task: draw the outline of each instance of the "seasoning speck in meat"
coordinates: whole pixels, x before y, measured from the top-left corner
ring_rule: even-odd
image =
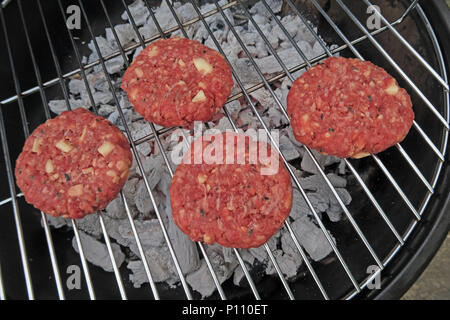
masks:
[[[292,129],[296,139],[305,145],[328,155],[333,155],[343,158],[359,158],[383,151],[404,139],[412,125],[414,117],[411,100],[406,90],[400,87],[395,79],[383,69],[369,62],[358,59],[332,57],[311,68],[293,83],[287,98],[287,112],[291,120]]]
[[[127,179],[132,160],[128,142],[124,134],[107,120],[93,114],[82,108],[71,111],[67,111],[37,127],[27,139],[21,153],[16,162],[15,173],[17,184],[24,194],[26,201],[38,209],[55,217],[60,216],[74,218],[81,218],[88,214],[104,209],[109,202],[115,198]]]
[[[237,146],[237,138],[244,135],[227,132],[222,134],[223,139],[216,139],[209,135],[203,136],[202,149],[211,148],[218,150],[223,150],[225,159],[228,144],[227,139],[234,138],[234,158],[244,155],[242,164],[225,162],[221,163],[204,161],[200,163],[195,163],[195,149],[192,144],[184,160],[177,168],[170,187],[170,196],[174,222],[185,233],[194,241],[201,241],[207,244],[218,243],[226,247],[243,248],[258,247],[265,243],[274,234],[279,230],[290,212],[292,204],[292,187],[290,177],[285,167],[281,164],[270,175],[263,174],[265,165],[258,161],[250,161],[249,149],[249,136],[245,141],[245,151],[239,154]],[[282,163],[277,152],[264,142],[260,141],[256,143],[258,152],[260,148],[267,148],[267,154],[273,154]]]
[[[175,37],[168,39],[161,39],[150,44],[137,56],[125,73],[122,82],[122,88],[127,94],[136,111],[147,120],[166,127],[177,126],[190,127],[194,121],[208,121],[222,108],[231,92],[233,84],[231,69],[224,58],[217,52],[203,45],[197,41]]]

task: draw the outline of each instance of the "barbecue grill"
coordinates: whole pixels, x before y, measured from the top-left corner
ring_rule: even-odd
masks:
[[[215,5],[213,10],[201,14],[198,2],[192,1],[197,17],[183,22],[176,14],[171,1],[167,1],[177,25],[164,31],[151,8],[160,2],[144,1],[159,32],[148,39],[138,35],[138,42],[126,47],[119,46],[119,50],[107,56],[102,56],[96,36],[120,21],[120,13],[126,10],[133,28],[138,31],[129,9],[130,0],[111,1],[30,1],[12,0],[3,2],[0,11],[1,74],[3,86],[0,90],[0,133],[2,145],[0,200],[0,299],[128,298],[181,299],[200,298],[186,282],[147,178],[144,181],[180,282],[176,289],[155,282],[128,204],[124,194],[120,194],[150,284],[137,290],[127,281],[127,269],[118,267],[113,254],[112,242],[101,214],[99,220],[114,272],[109,274],[90,264],[86,259],[76,220],[71,221],[73,234],[52,230],[42,212],[36,215],[36,210],[25,202],[15,183],[14,164],[26,138],[35,127],[53,115],[48,108],[48,97],[57,89],[70,106],[66,83],[69,78],[79,77],[89,89],[86,71],[96,66],[103,71],[111,89],[115,85],[106,69],[106,62],[121,55],[128,62],[127,53],[160,38],[166,38],[178,30],[187,37],[185,28],[196,23],[203,24],[220,52],[226,56],[205,19],[219,14],[229,24],[225,12],[232,9],[254,26],[283,69],[280,74],[268,76],[261,72],[232,25],[228,26],[259,75],[260,83],[248,86],[233,69],[234,78],[240,89],[229,97],[228,103],[240,99],[247,101],[256,118],[270,135],[270,130],[250,97],[250,93],[261,88],[268,89],[280,111],[285,114],[285,107],[276,96],[272,84],[286,77],[294,81],[293,74],[335,54],[369,60],[386,69],[411,95],[416,116],[412,129],[404,141],[380,154],[357,160],[346,159],[345,164],[355,182],[350,206],[345,205],[310,149],[306,151],[344,212],[345,220],[334,224],[321,219],[289,166],[294,185],[299,189],[316,221],[332,248],[332,255],[323,262],[310,261],[289,221],[284,224],[304,262],[303,276],[292,282],[285,278],[269,246],[264,247],[276,271],[275,275],[256,282],[237,248],[233,250],[248,284],[243,288],[220,282],[203,244],[197,243],[200,255],[205,259],[217,290],[212,299],[249,298],[308,299],[398,298],[404,293],[423,270],[448,232],[450,188],[447,144],[449,124],[448,62],[450,27],[450,15],[443,1],[416,1],[364,0],[358,1],[284,0],[282,14],[298,15],[324,49],[324,54],[310,58],[297,46],[266,0],[261,1],[303,59],[304,63],[288,68],[271,47],[267,39],[248,11],[249,2],[240,0]],[[151,134],[139,139],[133,139],[116,94],[114,100],[135,156],[140,143],[155,141],[171,174],[174,170],[159,138],[177,128],[157,128],[151,123]],[[68,290],[66,267],[71,265],[81,265],[82,285],[80,290]],[[66,28],[69,5],[77,5],[80,10],[82,25],[80,30]],[[83,61],[82,40],[93,43],[100,59],[92,62]],[[371,11],[380,22],[380,28],[369,29],[367,8],[373,4],[378,5],[381,14]],[[74,234],[79,250],[78,254],[71,249],[71,238]],[[224,111],[234,129],[238,128],[225,107]],[[380,279],[380,287],[372,288],[375,279]],[[138,167],[144,172],[142,162],[136,157]],[[90,101],[95,105],[92,95],[88,89]]]

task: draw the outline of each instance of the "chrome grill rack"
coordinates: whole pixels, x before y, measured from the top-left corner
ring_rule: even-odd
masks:
[[[144,1],[160,34],[144,39],[140,34],[125,0],[120,0],[139,39],[138,43],[126,47],[122,47],[112,23],[106,1],[99,0],[106,28],[110,26],[120,50],[108,56],[102,56],[84,1],[77,0],[85,24],[100,60],[86,64],[82,63],[82,55],[71,30],[66,30],[78,67],[69,72],[63,73],[48,22],[43,1],[37,0],[38,10],[36,14],[43,24],[48,47],[51,53],[57,75],[54,79],[43,81],[24,15],[24,5],[21,0],[17,0],[21,23],[27,47],[27,54],[32,61],[37,85],[23,91],[16,71],[17,55],[13,50],[5,17],[7,9],[7,0],[0,7],[1,26],[9,59],[8,64],[10,68],[16,94],[0,101],[0,132],[6,174],[9,186],[9,197],[0,200],[0,208],[5,209],[9,204],[12,209],[2,214],[13,214],[28,299],[35,299],[33,280],[23,230],[19,200],[22,195],[16,192],[13,165],[6,126],[8,119],[3,116],[5,108],[18,107],[25,139],[30,133],[25,100],[31,95],[39,94],[46,119],[52,118],[45,89],[59,85],[69,110],[71,106],[65,80],[77,75],[84,81],[94,113],[98,111],[85,72],[96,65],[101,67],[113,94],[113,98],[139,169],[144,172],[136,147],[140,144],[151,140],[155,141],[171,176],[174,172],[159,136],[175,131],[176,128],[157,129],[150,123],[152,133],[145,137],[134,140],[127,124],[114,89],[114,85],[104,62],[121,55],[127,64],[127,53],[158,39],[170,37],[171,33],[179,30],[187,38],[186,27],[196,23],[203,24],[221,54],[226,56],[205,19],[214,15],[221,15],[261,79],[260,83],[247,87],[241,80],[236,71],[232,69],[234,79],[241,91],[229,97],[227,103],[244,98],[273,143],[277,146],[267,126],[249,94],[261,88],[267,89],[282,114],[289,120],[283,104],[275,93],[271,84],[286,77],[294,82],[293,72],[303,69],[307,69],[323,59],[349,49],[356,58],[365,59],[356,47],[361,43],[370,42],[388,64],[392,66],[408,86],[407,90],[414,93],[422,102],[422,107],[434,117],[442,130],[443,137],[441,145],[436,145],[415,120],[413,124],[414,129],[437,159],[433,177],[427,177],[399,142],[395,147],[407,164],[404,169],[405,173],[415,175],[427,191],[426,196],[419,205],[411,201],[391,171],[379,156],[371,155],[373,162],[384,175],[410,212],[411,224],[402,232],[396,229],[390,212],[386,212],[359,172],[354,160],[345,159],[345,164],[370,203],[396,239],[397,243],[388,254],[382,256],[374,250],[368,238],[333,186],[311,150],[305,148],[321,176],[344,212],[350,230],[355,233],[372,264],[377,266],[377,272],[363,278],[355,276],[342,252],[341,244],[336,244],[312,204],[286,159],[277,147],[294,183],[304,198],[316,221],[333,250],[334,255],[353,288],[342,297],[333,297],[328,294],[327,287],[330,283],[324,283],[307,256],[288,220],[284,224],[305,264],[306,268],[322,298],[354,298],[374,277],[378,276],[405,242],[422,215],[434,191],[447,149],[449,122],[449,86],[440,48],[432,29],[427,30],[439,59],[440,70],[436,71],[395,28],[413,11],[426,23],[427,19],[417,0],[411,1],[399,19],[390,22],[379,13],[384,26],[374,31],[369,31],[342,0],[336,0],[338,6],[347,15],[348,23],[353,23],[363,34],[351,41],[316,0],[309,1],[335,32],[343,44],[331,50],[291,0],[285,0],[286,6],[305,23],[311,33],[326,53],[311,59],[307,58],[265,0],[261,0],[268,12],[305,62],[289,69],[271,46],[267,38],[252,17],[243,0],[231,1],[221,6],[215,1],[216,8],[202,15],[195,0],[190,0],[198,17],[184,22],[177,16],[171,2],[166,0],[177,25],[163,31],[148,1]],[[376,39],[377,34],[391,32],[402,44],[433,77],[439,83],[445,103],[444,107],[438,107],[431,102],[411,78]],[[254,27],[284,71],[269,78],[263,74],[224,12],[232,8],[239,8]],[[181,269],[147,177],[143,175],[144,183],[154,208],[166,243],[186,298],[190,300],[194,297]],[[42,223],[58,297],[65,300],[64,282],[60,270],[51,230],[45,217],[45,213],[41,212]],[[126,198],[121,191],[120,195],[135,238],[150,286],[149,298],[161,299],[145,254]],[[123,276],[115,261],[110,239],[102,215],[97,213],[112,265],[120,298],[127,299],[127,291],[122,280]],[[83,249],[76,220],[71,220],[73,231],[79,250],[79,256],[90,299],[96,299],[95,287]],[[265,243],[264,247],[275,270],[285,294],[284,298],[295,299],[296,293],[284,276],[269,246]],[[253,297],[258,300],[263,297],[241,256],[240,249],[233,249],[234,253],[244,273]],[[214,268],[202,243],[198,243],[198,247],[207,265],[221,299],[227,299],[228,295],[218,279]],[[2,280],[9,275],[2,272],[2,261],[0,261],[0,299],[6,299],[8,291]],[[234,130],[239,129],[225,106],[224,112]],[[61,0],[56,0],[62,19],[66,20],[66,13]],[[366,6],[373,5],[369,0],[361,0]]]

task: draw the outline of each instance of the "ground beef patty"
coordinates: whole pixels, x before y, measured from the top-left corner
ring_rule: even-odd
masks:
[[[53,216],[60,216],[74,218],[81,218],[85,215],[105,208],[108,203],[115,198],[127,179],[132,160],[128,142],[123,133],[107,120],[93,114],[85,109],[80,108],[73,111],[67,111],[37,127],[27,139],[22,151],[17,160],[15,171],[17,184],[24,194],[26,201],[38,209]]]
[[[410,98],[405,89],[399,87],[397,81],[381,68],[369,62],[356,59],[331,57],[310,69],[294,82],[287,97],[287,112],[291,120],[292,129],[297,140],[309,147],[315,149],[324,154],[337,156],[343,158],[351,157],[358,158],[380,152],[403,140],[411,127],[414,117]]]
[[[225,103],[227,98],[230,94],[233,84],[231,69],[224,58],[217,52],[196,41],[175,37],[166,40],[164,39],[153,42],[138,55],[127,70],[122,80],[122,89],[127,92],[130,101],[138,112],[147,120],[163,126],[178,126],[189,127],[193,121],[209,121],[220,109]]]
[[[194,154],[198,153],[195,147],[191,146],[182,163],[178,165],[170,187],[170,196],[174,222],[185,233],[194,241],[202,241],[208,244],[218,243],[227,247],[241,248],[258,247],[265,243],[271,236],[279,230],[290,212],[292,203],[292,187],[290,177],[278,154],[274,154],[279,164],[272,175],[265,175],[261,174],[266,166],[260,163],[250,162],[248,144],[248,139],[244,147],[238,152],[236,140],[230,144],[235,145],[232,151],[226,149],[225,135],[229,138],[243,136],[227,132],[222,134],[222,141],[216,140],[209,142],[211,136],[205,136],[202,145],[204,151],[207,147],[219,148],[223,147],[223,154],[231,155],[236,159],[235,164],[224,163],[218,164],[205,161],[201,164],[195,164]],[[257,148],[267,147],[270,152],[277,152],[264,142],[258,142]],[[238,157],[245,155],[245,160],[238,164]],[[192,164],[185,164],[189,157]]]

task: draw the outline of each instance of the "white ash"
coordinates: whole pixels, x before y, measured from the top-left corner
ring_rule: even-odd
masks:
[[[114,53],[118,50],[117,43],[113,43],[108,41],[104,36],[98,36],[100,37],[95,37],[98,48],[100,52],[101,57],[104,58]],[[105,61],[105,65],[106,69],[109,74],[114,74],[120,72],[123,68],[125,64],[124,58],[120,55]],[[88,59],[88,63],[96,62],[100,57],[98,54],[97,49],[93,40],[91,40],[88,44],[89,49],[92,51]],[[102,71],[102,65],[96,65],[93,70],[97,72]]]
[[[102,104],[107,104],[113,101],[113,95],[111,92],[99,91],[94,91],[92,94],[92,101],[93,99],[95,105]],[[91,98],[87,92],[81,94],[81,100],[87,105],[92,106],[91,102]]]
[[[66,100],[50,100],[48,104],[49,107],[52,112],[59,115],[60,114],[65,111],[69,110]],[[90,107],[87,105],[81,100],[71,98],[70,97],[69,102],[71,109],[83,108],[87,109]]]
[[[243,268],[240,266],[238,266],[235,270],[233,274],[233,284],[237,286],[242,286],[243,279],[245,278],[245,274]],[[250,267],[248,266],[250,265],[246,264],[247,269]]]
[[[205,18],[205,22],[206,22],[220,43],[226,40],[229,34],[229,27],[222,15],[219,12],[218,14]],[[215,45],[211,38],[208,43],[208,38],[210,38],[208,31],[202,22],[197,23],[198,28],[194,35],[194,39],[201,41],[205,40],[205,45],[217,50]],[[203,14],[216,9],[216,5],[212,3],[206,3],[205,5],[201,6],[200,11]],[[231,25],[234,25],[234,19],[230,10],[224,10],[224,14]],[[227,4],[227,1],[221,0],[217,2],[221,6]],[[196,14],[192,17],[198,17]]]
[[[251,110],[247,108],[247,109],[242,110],[239,114],[239,118],[236,122],[237,126],[241,127],[243,126],[247,126],[251,128],[259,128],[262,126],[261,125],[257,118],[256,118]]]
[[[138,29],[139,33],[144,39],[148,39],[158,34],[158,30],[156,26],[151,18],[149,18],[144,26],[143,26]],[[143,49],[144,48],[140,47],[135,51],[133,58],[134,59]]]
[[[347,171],[346,166],[347,166],[345,160],[346,159],[341,159],[339,164],[338,167],[338,173],[341,175],[345,175]]]
[[[149,142],[144,142],[136,146],[137,151],[142,155],[146,156],[150,154],[151,150],[151,146]]]
[[[204,297],[210,296],[216,289],[203,256],[196,246],[172,221],[169,194],[171,178],[155,140],[148,140],[136,146],[148,182],[161,217],[183,272],[190,286]],[[255,106],[268,127],[280,129],[280,149],[286,159],[297,166],[291,166],[319,218],[326,214],[331,223],[343,219],[342,209],[317,170],[302,144],[296,141],[286,118],[269,90],[264,87],[250,93]],[[178,286],[180,282],[170,253],[141,172],[134,157],[129,179],[122,189],[155,281]],[[107,118],[124,131],[123,123],[116,106],[116,94],[133,140],[144,138],[152,133],[149,123],[134,111],[127,97],[119,87],[126,65],[121,54],[106,61],[107,71],[113,83],[113,92],[100,64],[86,71],[90,90],[100,116]],[[136,288],[148,281],[135,238],[120,195],[101,212],[119,264],[125,262],[130,271],[129,278]],[[332,250],[301,193],[294,185],[293,206],[290,217],[291,227],[310,260],[319,261],[331,254]],[[261,79],[220,12],[205,19],[230,63],[246,88],[261,83]],[[251,22],[235,26],[233,10],[224,10],[227,17],[266,79],[284,71]],[[304,62],[302,58],[262,3],[258,2],[250,10],[253,18],[285,65],[290,68]],[[86,248],[88,261],[112,272],[109,255],[104,244],[103,235],[97,213],[76,221]],[[303,261],[288,231],[284,227],[267,242],[284,276],[290,280],[297,279]],[[245,282],[245,275],[232,249],[216,245],[204,246],[220,283],[230,280],[238,286]],[[324,50],[300,19],[296,15],[283,17],[281,21],[298,47],[310,58],[323,54]],[[346,206],[351,202],[351,197],[346,188],[346,173],[345,162],[341,159],[321,155],[312,151]],[[257,269],[263,271],[254,276],[276,275],[276,271],[269,258],[265,246],[238,251],[250,273]],[[244,97],[226,104],[227,110],[238,127],[246,129],[262,127]],[[138,0],[128,7],[141,35],[145,40],[160,34],[144,2]],[[69,101],[72,108],[91,107],[90,97],[84,81],[76,77],[68,81]],[[129,20],[128,13],[124,11],[121,16],[124,22],[113,27],[121,46],[125,47],[138,43],[138,38]],[[202,22],[199,21],[184,28],[189,37],[217,50],[215,43]],[[96,39],[103,57],[119,52],[119,46],[111,28],[105,28],[105,35],[98,35]],[[178,26],[165,0],[153,10],[162,30]],[[161,142],[173,170],[177,169],[169,154],[173,150],[185,150],[185,143],[168,135],[160,135]],[[270,85],[284,109],[292,80],[285,78]],[[174,2],[173,7],[182,23],[198,17],[191,3]],[[223,130],[233,128],[226,117],[218,117],[208,123],[209,128]],[[67,109],[66,101],[60,98],[49,101],[50,110],[58,115]],[[47,217],[48,224],[56,228],[72,227],[70,219]],[[86,45],[92,51],[88,57],[83,57],[83,62],[92,63],[99,59],[93,40]],[[281,10],[281,0],[266,0],[277,16]],[[209,3],[199,9],[203,13],[216,9],[215,4]],[[140,46],[126,54],[134,59],[142,50]],[[306,70],[302,69],[292,74],[294,80]],[[240,93],[240,87],[235,83],[232,94]],[[183,37],[183,33],[179,30],[171,34]],[[218,5],[224,5],[228,1],[222,0]],[[184,129],[187,136],[191,133]]]
[[[166,30],[177,25],[176,21],[170,10],[166,0],[163,0],[158,8],[154,11],[154,15],[157,20],[158,24],[160,25],[161,29]],[[154,23],[152,17],[149,17],[147,21],[148,22]],[[159,34],[158,30],[156,28],[156,32]]]
[[[232,66],[236,72],[239,78],[244,85],[244,86],[248,86],[259,83],[261,80],[260,76],[258,75],[253,66],[250,60],[251,59],[244,58],[240,59],[237,59],[231,62]]]
[[[188,2],[189,3],[182,4],[179,2],[174,2],[174,6],[176,13],[177,11],[178,16],[182,22],[185,22],[194,18],[198,16],[192,4]]]
[[[144,220],[142,221],[138,220],[134,221],[135,227],[140,239],[142,245],[144,250],[150,247],[157,247],[162,246],[164,241],[163,234],[160,227],[158,219],[152,219],[150,220]],[[118,226],[118,231],[122,238],[129,242],[132,247],[136,246],[135,250],[138,251],[137,246],[132,229],[130,224],[123,224]]]
[[[120,129],[124,131],[124,127],[122,118],[118,110],[116,110],[108,116],[108,120]],[[129,109],[123,109],[122,112],[126,121],[127,125],[130,125],[132,121],[133,116],[133,112]]]
[[[132,206],[135,205],[134,196],[137,191],[137,186],[140,179],[136,177],[130,177],[125,184],[122,190],[123,194],[126,199],[127,203]]]
[[[87,75],[88,82],[90,83],[90,87],[93,86],[95,90],[97,90],[105,92],[109,92],[110,87],[109,86],[107,79],[103,72],[94,72]]]
[[[300,184],[304,189],[314,191],[325,190],[327,186],[325,181],[322,176],[318,175],[312,175],[307,177],[301,178],[299,180]],[[334,187],[343,188],[347,187],[346,186],[346,179],[337,175],[333,173],[326,174],[328,179]]]
[[[341,220],[343,216],[343,210],[336,197],[332,194],[330,189],[325,189],[318,193],[323,198],[329,197],[329,207],[326,211],[329,218],[332,222],[336,222]],[[349,193],[346,189],[342,188],[336,188],[337,193],[339,197],[345,205],[349,205],[352,199],[351,195]]]
[[[102,234],[102,230],[100,224],[99,218],[97,214],[89,214],[84,217],[84,218],[76,220],[76,224],[78,228],[79,229],[83,231],[87,234],[98,239],[101,238]],[[67,223],[71,225],[70,219],[66,219]]]
[[[227,262],[225,261],[221,247],[217,245],[212,246],[206,246],[206,252],[208,253],[209,259],[219,282],[221,285],[226,280],[232,276],[234,271],[238,265],[238,261]],[[202,258],[202,263],[199,269],[187,275],[186,280],[194,290],[200,293],[203,297],[207,297],[213,294],[216,289],[216,287],[205,260]]]
[[[111,272],[113,271],[113,267],[109,253],[105,244],[90,236],[82,231],[80,231],[79,234],[81,243],[86,259],[95,265],[102,268],[106,271]],[[113,255],[118,268],[121,266],[125,259],[125,255],[121,250],[120,246],[114,243],[111,244]],[[79,251],[75,236],[72,241],[72,245],[76,252],[80,252]]]
[[[98,109],[98,114],[103,117],[107,117],[117,109],[116,107],[111,105],[105,104],[101,105],[100,106]]]
[[[155,210],[151,199],[148,192],[146,185],[142,179],[137,185],[136,190],[134,202],[135,202],[137,208],[142,215],[146,216],[150,216],[151,213]]]
[[[283,274],[287,279],[291,279],[296,277],[298,268],[301,266],[301,261],[300,256],[296,257],[291,256],[285,253],[284,254],[282,250],[278,249],[273,252],[273,255],[280,269]],[[273,263],[268,263],[266,270],[267,275],[273,275],[278,274]]]
[[[252,255],[259,261],[263,263],[267,264],[269,257],[266,250],[265,246],[264,245],[257,248],[251,248],[247,249],[251,255]],[[277,247],[278,240],[281,233],[277,232],[267,243],[268,246],[272,251],[276,249]]]
[[[161,178],[162,172],[165,167],[164,160],[162,155],[153,155],[153,154],[148,157],[146,157],[141,161],[143,168],[151,189],[154,189],[159,182]],[[136,172],[139,176],[143,176],[141,171],[140,168],[137,168]]]
[[[253,14],[261,14],[267,16],[265,17],[270,17],[270,13],[262,2],[258,2],[248,11]],[[282,6],[282,2],[281,1],[273,0],[266,0],[266,3],[275,14],[280,13],[281,11]]]
[[[170,255],[168,247],[165,243],[159,223],[156,219],[142,221],[138,220],[134,222],[145,254],[150,267],[153,278],[155,282],[160,282],[165,281],[170,284],[175,284],[178,280],[174,264]],[[134,272],[130,276],[130,280],[132,280],[137,287],[148,280],[144,271],[144,267],[141,261],[130,261],[127,267]],[[138,258],[142,258],[130,226],[129,224],[119,226],[119,233],[128,241],[127,245]]]
[[[225,261],[225,262],[230,263],[237,261],[237,257],[234,252],[233,248],[222,247],[223,254]],[[255,256],[250,253],[249,250],[239,250],[240,255],[244,262],[248,263],[249,265],[253,265],[253,264],[255,260]]]
[[[126,47],[133,42],[137,42],[139,40],[138,39],[132,25],[130,24],[122,24],[114,26],[114,30],[121,46]],[[109,43],[115,43],[118,48],[120,46],[119,45],[116,40],[115,36],[111,28],[106,28],[105,30],[106,34],[106,38]]]
[[[313,260],[318,261],[323,259],[329,255],[332,251],[332,247],[327,240],[322,230],[315,225],[310,219],[311,218],[305,216],[301,218],[294,221],[291,226],[300,243],[304,248],[308,254]]]
[[[227,117],[222,117],[224,118],[221,118],[216,126],[214,126],[214,129],[217,129],[221,131],[232,130],[233,128],[230,121],[229,121]],[[206,131],[205,133],[207,133]]]
[[[80,94],[87,92],[86,86],[84,81],[79,79],[71,79],[68,84],[69,89],[70,93],[71,93],[75,95]],[[92,82],[89,82],[89,86],[91,91],[96,91]]]
[[[284,49],[277,52],[278,56],[280,59],[288,69],[303,63],[304,61],[302,57],[298,54],[295,48],[287,48],[289,49]],[[265,74],[274,74],[283,71],[282,67],[280,65],[275,57],[271,55],[271,56],[264,57],[260,59],[255,59],[255,61],[260,70]],[[304,46],[308,44],[305,42],[300,42],[296,45],[303,51],[310,49]]]
[[[133,122],[129,127],[131,131],[132,138],[135,140],[143,138],[151,134],[152,132],[151,128],[148,122],[144,120],[138,120],[134,122]]]
[[[148,248],[145,253],[154,282],[166,282],[170,285],[174,285],[178,280],[176,273],[174,264],[172,260],[167,246],[157,247],[159,248],[152,247]],[[144,270],[144,264],[140,261],[130,261],[127,266],[134,274],[130,274],[130,279],[133,283],[135,287],[140,287],[144,283],[149,282]]]
[[[62,217],[54,217],[48,214],[45,215],[47,222],[47,224],[52,227],[56,229],[62,228],[63,227],[67,225],[66,219]],[[41,221],[41,226],[44,227],[44,224],[42,220]]]
[[[293,209],[290,216],[295,220],[291,223],[291,227],[300,244],[314,261],[318,261],[329,255],[332,250],[331,246],[327,242],[322,230],[313,222],[312,213],[298,190],[294,188]],[[294,259],[301,259],[298,251],[293,241],[291,236],[286,230],[282,230],[281,242],[283,251]],[[328,211],[329,205],[323,198],[314,193],[308,193],[307,196],[317,213]]]
[[[275,103],[276,103],[270,92],[264,88],[262,88],[250,93],[250,96],[257,100],[261,106],[265,109],[264,111],[268,109],[272,109],[272,107],[276,108]]]
[[[149,282],[145,269],[143,262],[140,260],[132,260],[134,261],[130,261],[127,265],[127,268],[131,270],[132,273],[129,275],[129,279],[133,284],[135,288],[140,288],[144,283],[148,283]],[[152,273],[152,278],[155,282],[155,280],[159,280],[161,283],[163,277],[154,278],[153,274]]]
[[[119,99],[119,103],[121,108],[124,109],[130,109],[132,107],[130,102],[129,101],[127,96],[125,95],[121,95]]]
[[[331,165],[335,163],[339,163],[341,161],[339,158],[332,156],[326,156],[321,154],[315,150],[311,150],[312,153],[322,169],[323,169],[327,166]],[[319,172],[318,168],[317,167],[314,163],[312,158],[310,157],[308,153],[305,153],[301,163],[301,169],[306,172],[315,174]]]
[[[189,240],[189,237],[185,234],[177,227],[173,221],[171,209],[170,204],[170,198],[166,196],[166,208],[165,212],[167,216],[168,220],[168,234],[178,259],[179,259],[180,267],[184,275],[196,271],[200,266],[200,259],[198,251],[195,243]]]
[[[319,214],[328,210],[331,206],[327,199],[322,197],[319,193],[307,193],[307,196],[313,207]],[[312,215],[312,213],[309,209],[308,214],[308,215]]]
[[[274,92],[282,105],[285,106],[287,105],[287,97],[289,90],[288,88],[284,88],[280,87],[275,89]]]
[[[292,129],[290,126],[285,129],[285,130],[282,131],[288,134],[287,135],[292,143],[296,146],[298,150],[303,152],[301,152],[302,155],[302,157],[304,152],[303,144],[296,140],[293,133]]]
[[[110,217],[106,215],[102,215],[108,235],[110,236],[110,239],[114,239],[116,243],[124,247],[128,246],[129,242],[127,239],[124,239],[119,231],[120,226],[124,225],[128,225],[130,224],[128,218],[122,219],[118,219],[110,218]],[[136,210],[133,206],[132,209]],[[127,259],[129,258],[127,255]]]
[[[127,213],[123,203],[122,202],[120,195],[119,196],[110,202],[105,209],[105,213],[104,214],[111,218],[116,219],[123,219],[127,218]],[[132,217],[136,216],[137,212],[133,210],[130,210]],[[130,201],[128,203],[131,205]]]
[[[319,215],[325,211],[332,222],[336,222],[341,220],[343,216],[343,209],[321,175],[318,174],[304,177],[303,178],[300,170],[295,169],[294,172],[301,186],[307,193],[308,198],[316,211]],[[350,194],[345,188],[347,184],[347,180],[345,178],[334,173],[328,173],[327,176],[330,182],[336,190],[340,198],[345,205],[349,205],[352,199]],[[294,219],[300,218],[303,212],[310,216],[312,214],[304,199],[300,194],[299,190],[294,187],[293,207],[291,215]]]
[[[283,232],[281,238],[281,242],[282,252],[287,255],[288,255],[294,258],[292,259],[300,260],[300,264],[302,261],[302,259],[300,254],[289,232]]]
[[[279,149],[282,154],[283,154],[287,161],[290,161],[296,159],[300,157],[300,154],[293,144],[289,139],[289,138],[284,135],[280,137],[279,145]]]
[[[203,296],[201,297],[207,297],[213,294],[215,290],[215,284],[213,279],[209,271],[206,261],[202,258],[200,268],[191,274],[187,275],[186,280],[193,289],[198,292]]]
[[[147,8],[142,0],[136,0],[135,2],[128,6],[128,11],[130,12],[135,24],[138,26],[141,26],[145,24],[147,19],[148,18],[150,14],[148,8]],[[127,11],[124,11],[120,17],[124,20],[130,21],[129,16]]]
[[[263,118],[266,124],[272,128],[279,128],[288,124],[288,122],[284,115],[278,108],[274,107],[272,107],[267,110],[267,111],[263,116]]]
[[[132,153],[132,163],[130,169],[130,177],[133,177],[136,172],[136,169],[138,165],[137,162],[136,157],[134,153]]]
[[[290,216],[294,219],[298,219],[308,215],[313,215],[313,214],[300,192],[297,188],[293,188],[293,205]],[[307,196],[318,216],[321,217],[321,213],[326,211],[329,206],[329,199],[324,199],[314,193],[307,193]]]

